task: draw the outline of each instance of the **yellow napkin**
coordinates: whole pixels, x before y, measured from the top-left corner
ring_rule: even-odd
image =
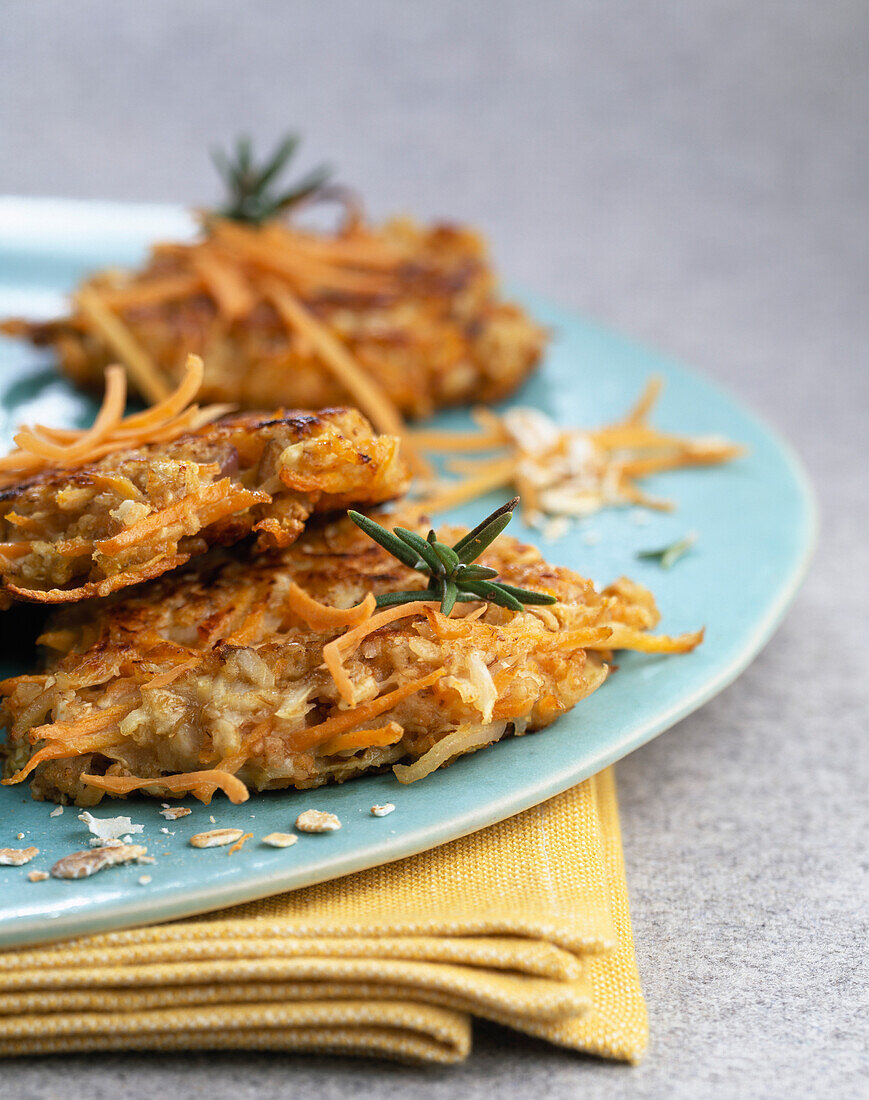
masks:
[[[613,774],[610,769],[546,803],[482,831],[417,856],[340,879],[207,915],[161,925],[92,936],[29,950],[0,953],[0,1055],[128,1049],[248,1049],[340,1052],[437,1063],[459,1062],[470,1050],[472,1017],[486,1018],[566,1047],[614,1059],[638,1061],[647,1043],[647,1020],[633,950]]]

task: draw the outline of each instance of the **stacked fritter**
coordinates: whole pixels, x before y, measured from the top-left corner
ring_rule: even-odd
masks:
[[[355,409],[326,409],[316,413],[251,414],[225,419],[169,442],[148,443],[134,449],[117,452],[73,470],[51,470],[0,492],[0,596],[46,603],[67,603],[103,595],[170,571],[214,545],[228,545],[254,532],[260,549],[287,546],[297,538],[311,513],[381,503],[400,495],[408,487],[407,469],[398,456],[398,439],[376,435],[363,416]]]
[[[105,794],[124,795],[138,789],[161,799],[190,792],[207,801],[218,788],[234,799],[246,798],[246,788],[312,787],[396,764],[398,777],[409,782],[460,755],[505,737],[543,728],[604,682],[613,648],[684,651],[701,640],[698,634],[675,639],[647,635],[659,618],[649,592],[624,580],[599,594],[591,583],[566,569],[548,566],[534,548],[503,537],[479,559],[508,583],[555,596],[558,603],[515,611],[491,604],[459,605],[447,617],[430,601],[372,613],[372,595],[424,587],[424,577],[400,564],[345,519],[311,525],[291,547],[267,556],[251,556],[251,550],[210,552],[191,566],[107,600],[85,602],[57,613],[40,639],[49,652],[45,672],[3,684],[10,733],[7,774],[30,779],[34,797],[93,805]]]
[[[108,362],[123,360],[144,397],[155,401],[176,382],[185,353],[199,354],[207,364],[201,398],[254,409],[288,406],[314,409],[336,403],[358,405],[376,425],[387,402],[400,414],[420,417],[449,404],[498,400],[515,390],[539,362],[546,333],[517,305],[501,299],[482,239],[473,230],[447,225],[424,227],[406,218],[374,228],[355,222],[334,235],[307,233],[276,220],[254,227],[214,218],[196,243],[157,245],[144,269],[127,273],[103,272],[85,281],[75,296],[75,308],[68,317],[47,323],[7,321],[1,329],[55,349],[65,371],[77,384],[100,389]]]

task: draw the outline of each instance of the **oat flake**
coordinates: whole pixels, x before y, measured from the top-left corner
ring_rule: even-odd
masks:
[[[242,837],[244,830],[234,828],[212,830],[196,834],[190,837],[189,843],[195,848],[207,848],[223,846],[234,843]]]
[[[294,834],[278,832],[273,832],[262,837],[262,843],[275,848],[285,848],[290,847],[298,842],[298,837]]]
[[[322,833],[335,831],[341,828],[341,823],[338,817],[331,813],[309,808],[297,817],[295,824],[296,829],[309,833]]]
[[[140,845],[122,845],[103,847],[75,852],[58,860],[51,870],[52,877],[67,879],[77,879],[88,877],[109,866],[125,864],[146,855],[147,849]]]
[[[21,866],[31,861],[35,856],[39,854],[39,849],[35,847],[29,847],[24,849],[4,848],[0,849],[0,865],[5,866]]]

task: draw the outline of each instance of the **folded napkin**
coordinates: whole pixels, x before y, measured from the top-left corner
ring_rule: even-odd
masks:
[[[572,1049],[630,1062],[640,1058],[647,1042],[647,1020],[633,951],[613,773],[609,770],[548,802],[501,823],[418,856],[336,880],[196,918],[0,954],[0,1055],[131,1049],[251,1049],[364,1054],[420,1062],[452,1063],[464,1058],[470,1050],[472,1017],[485,1018]]]

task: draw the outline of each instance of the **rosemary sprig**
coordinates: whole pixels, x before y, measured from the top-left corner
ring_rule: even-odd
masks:
[[[681,557],[690,551],[697,541],[698,536],[695,532],[691,532],[669,545],[657,549],[638,552],[636,558],[643,560],[657,561],[662,568],[667,569],[672,568]]]
[[[229,155],[219,148],[212,151],[212,159],[227,188],[229,200],[215,212],[221,217],[248,224],[258,225],[321,190],[330,174],[330,169],[322,165],[310,172],[289,189],[280,191],[273,186],[294,156],[300,140],[297,135],[289,135],[278,145],[270,156],[259,166],[255,163],[251,139],[245,136],[237,140],[234,151]]]
[[[495,511],[451,547],[437,539],[436,531],[431,530],[425,539],[415,532],[399,527],[391,532],[370,518],[351,510],[348,515],[367,535],[405,565],[427,575],[429,579],[426,589],[389,592],[380,595],[375,599],[379,608],[418,601],[440,600],[442,613],[450,614],[456,602],[490,602],[519,612],[525,604],[548,605],[558,601],[554,596],[513,586],[497,580],[497,570],[472,563],[501,534],[512,518],[513,512],[520,499],[516,497]]]

